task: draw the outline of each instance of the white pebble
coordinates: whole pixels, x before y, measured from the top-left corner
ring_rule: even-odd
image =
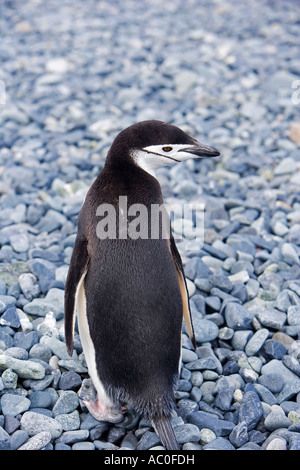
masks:
[[[211,430],[207,428],[203,428],[200,432],[200,439],[199,441],[201,445],[203,445],[207,444],[215,439],[216,439],[216,437],[215,433]]]
[[[283,408],[278,405],[272,405],[271,407],[271,411],[274,412],[284,415],[285,415],[285,413],[283,409]]]
[[[242,398],[243,398],[243,394],[241,390],[240,389],[236,389],[233,394],[233,398],[234,402],[241,402]]]
[[[276,438],[275,438],[267,445],[266,450],[285,450],[287,449],[286,445],[286,441],[283,439],[278,437]]]

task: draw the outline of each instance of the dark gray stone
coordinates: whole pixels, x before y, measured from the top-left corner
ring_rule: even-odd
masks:
[[[35,391],[29,395],[29,399],[31,403],[30,408],[49,408],[52,404],[52,396],[49,392],[45,391]]]
[[[276,374],[276,372],[269,374],[264,374],[259,377],[258,377],[257,381],[262,385],[263,385],[269,389],[271,393],[277,393],[281,391],[284,385],[284,380],[281,374]]]
[[[136,450],[147,450],[154,446],[158,445],[160,442],[160,440],[158,436],[155,432],[148,431],[147,430],[138,443]]]
[[[62,373],[60,378],[59,381],[59,388],[62,390],[71,390],[75,391],[79,389],[82,383],[82,380],[80,375],[74,371],[68,371]]]
[[[286,348],[279,342],[275,340],[271,339],[266,341],[265,342],[263,346],[263,351],[266,356],[270,359],[282,359],[286,352]]]
[[[224,419],[220,419],[215,415],[202,411],[197,411],[190,414],[187,418],[189,422],[196,425],[199,429],[206,428],[211,429],[216,435],[221,437],[229,435],[232,430],[235,426],[232,422]]]
[[[247,425],[246,423],[240,422],[235,427],[230,434],[229,437],[230,442],[237,448],[241,447],[242,446],[248,442],[249,438],[248,432]]]
[[[5,415],[15,416],[28,410],[30,406],[31,403],[29,399],[20,395],[9,393],[5,393],[1,398],[1,403],[2,413],[5,417]]]
[[[259,397],[257,393],[253,391],[246,391],[244,395],[240,404],[239,413],[239,423],[243,423],[247,426],[247,430],[249,431],[254,429],[262,417],[263,415],[263,408],[260,401]]]
[[[18,329],[20,326],[20,320],[18,314],[17,316],[16,308],[14,307],[10,307],[4,312],[0,319],[0,324],[3,325],[10,326],[10,327]]]

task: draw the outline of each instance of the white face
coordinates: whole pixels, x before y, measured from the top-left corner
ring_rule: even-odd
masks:
[[[154,145],[146,147],[141,150],[135,150],[132,152],[132,156],[135,162],[138,166],[154,176],[157,169],[165,166],[169,166],[192,158],[200,158],[195,155],[191,153],[183,151],[194,147],[190,144],[165,144],[163,145]],[[195,150],[197,147],[195,145]]]

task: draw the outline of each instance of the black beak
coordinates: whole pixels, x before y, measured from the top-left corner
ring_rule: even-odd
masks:
[[[190,148],[186,148],[178,151],[189,153],[190,153],[199,157],[215,157],[220,155],[219,151],[213,147],[209,146],[199,143],[198,145]]]

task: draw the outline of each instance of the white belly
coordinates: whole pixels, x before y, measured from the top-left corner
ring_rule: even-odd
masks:
[[[90,334],[89,325],[88,325],[86,309],[86,298],[84,284],[84,280],[87,273],[84,273],[78,285],[76,293],[76,298],[78,321],[79,332],[84,353],[86,362],[88,367],[89,374],[98,393],[98,397],[104,406],[111,407],[113,406],[113,403],[106,393],[97,371],[96,362],[95,349]]]

